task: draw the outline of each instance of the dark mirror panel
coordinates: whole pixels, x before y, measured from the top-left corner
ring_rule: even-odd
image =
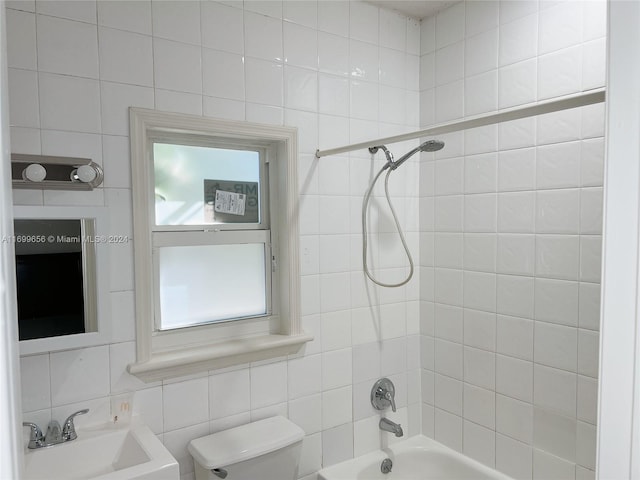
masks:
[[[83,219],[18,219],[14,221],[15,237],[16,265],[19,331],[19,340],[26,340],[84,333],[91,330],[87,328],[87,294],[85,290],[87,270],[87,261],[93,258],[86,249],[89,244],[83,241]]]

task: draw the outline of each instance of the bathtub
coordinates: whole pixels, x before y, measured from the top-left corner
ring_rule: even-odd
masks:
[[[317,480],[429,480],[433,479],[444,480],[512,480],[511,478],[490,468],[422,435],[418,435],[406,440],[394,444],[387,448],[364,455],[326,468],[319,471]],[[387,458],[394,462],[390,473],[385,474],[381,472],[381,463]]]

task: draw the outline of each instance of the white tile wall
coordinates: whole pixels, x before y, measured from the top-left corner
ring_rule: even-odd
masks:
[[[132,105],[225,118],[298,126],[301,164],[302,324],[316,339],[294,358],[220,371],[161,384],[144,385],[123,371],[134,351],[132,247],[112,251],[111,285],[115,344],[22,359],[24,385],[46,385],[43,389],[23,395],[24,416],[43,422],[79,404],[96,410],[91,422],[108,417],[109,396],[131,389],[136,391],[136,409],[179,459],[185,479],[194,471],[185,446],[192,438],[278,412],[288,415],[306,430],[300,476],[305,478],[321,467],[380,447],[375,413],[366,405],[371,381],[385,373],[394,379],[407,432],[420,431],[516,478],[547,478],[575,468],[577,476],[593,477],[603,169],[603,110],[601,105],[447,135],[447,147],[431,159],[405,166],[392,190],[414,251],[420,250],[420,273],[409,287],[367,295],[358,261],[360,200],[371,176],[369,155],[363,151],[315,165],[315,149],[406,131],[425,125],[601,86],[604,78],[604,2],[560,2],[544,8],[536,2],[461,2],[420,23],[360,2],[214,2],[39,1],[8,4],[8,24],[12,144],[22,152],[89,155],[105,167],[105,187],[91,194],[15,195],[17,203],[108,205],[114,218],[130,218],[130,187],[127,107]],[[381,216],[371,250],[381,276],[397,274],[407,260],[392,248],[393,226]],[[550,435],[549,426],[561,428],[559,436]],[[379,303],[375,316],[369,305]]]
[[[435,155],[422,155],[420,178],[421,240],[422,432],[517,479],[594,477],[594,441],[597,380],[602,215],[603,135],[604,115],[600,105],[539,116],[444,136],[446,147]],[[421,24],[421,124],[425,126],[603,86],[605,2],[466,1],[441,12]]]
[[[248,365],[147,385],[126,373],[126,365],[135,358],[134,301],[131,244],[111,249],[110,284],[113,330],[112,345],[22,358],[24,417],[42,423],[88,405],[93,415],[79,424],[108,420],[111,396],[127,391],[135,391],[134,407],[180,461],[182,478],[193,478],[193,464],[185,448],[192,438],[278,413],[287,415],[306,430],[299,477],[306,478],[322,467],[380,447],[389,435],[378,433],[378,414],[367,407],[371,383],[381,375],[389,375],[397,386],[400,420],[409,434],[421,431],[420,384],[419,273],[409,286],[393,291],[365,289],[359,257],[360,240],[359,207],[371,176],[371,158],[366,150],[317,162],[313,155],[318,146],[330,147],[387,132],[393,134],[414,130],[419,126],[420,22],[360,2],[298,2],[100,1],[68,2],[51,0],[8,4],[8,28],[12,141],[15,152],[91,157],[105,169],[105,185],[92,193],[18,192],[16,203],[107,206],[117,233],[132,234],[127,109],[132,106],[297,127],[299,132],[302,293],[303,329],[316,337],[300,354],[256,365]],[[392,182],[392,194],[417,262],[419,243],[418,160],[411,160]],[[372,242],[380,278],[402,274],[407,264],[401,250],[391,249],[397,242],[392,224],[384,216],[373,224]],[[398,155],[414,143],[390,146]],[[455,75],[461,78],[462,55]],[[376,255],[383,248],[389,255]]]

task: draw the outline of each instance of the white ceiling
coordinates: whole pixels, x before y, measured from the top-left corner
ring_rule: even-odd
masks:
[[[454,4],[460,0],[366,0],[366,2],[384,8],[397,11],[403,14],[414,18],[421,19],[432,15]]]

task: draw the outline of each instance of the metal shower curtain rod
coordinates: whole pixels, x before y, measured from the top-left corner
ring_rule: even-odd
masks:
[[[409,133],[386,137],[335,148],[323,150],[317,150],[315,156],[318,158],[366,148],[377,145],[388,144],[417,138],[437,135],[499,123],[589,105],[605,102],[605,88],[600,88],[548,100],[540,101],[532,104],[504,109],[492,113],[480,115],[465,119],[440,124],[424,129]]]

